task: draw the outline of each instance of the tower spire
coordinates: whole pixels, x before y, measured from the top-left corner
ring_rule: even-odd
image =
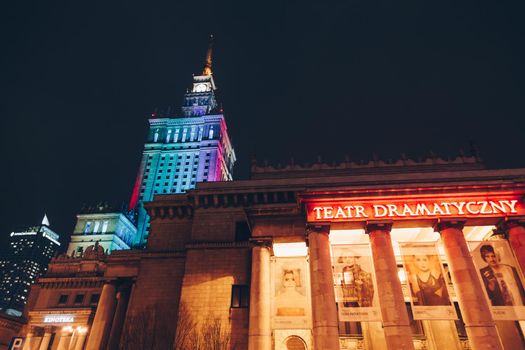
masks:
[[[46,214],[45,213],[42,221],[42,225],[50,226],[50,223]]]
[[[212,75],[212,53],[213,39],[213,35],[211,34],[209,38],[209,44],[206,57],[205,66],[203,70],[203,75]]]

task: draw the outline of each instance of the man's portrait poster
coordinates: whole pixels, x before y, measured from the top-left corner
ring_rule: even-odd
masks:
[[[332,259],[334,275],[334,284],[339,316],[340,321],[379,321],[381,318],[377,295],[377,290],[374,271],[370,249],[368,245],[354,244],[356,245],[332,245]]]
[[[491,241],[469,242],[472,257],[480,278],[481,284],[490,306],[495,320],[525,320],[525,293],[522,273],[510,247],[506,240],[489,240]]]
[[[304,257],[296,258],[276,258],[273,264],[272,282],[272,311],[274,328],[284,329],[293,328],[305,328],[309,325],[310,315],[310,302],[308,273],[308,264]]]
[[[402,256],[406,282],[409,289],[414,319],[457,319],[455,309],[450,299],[448,288],[448,280],[444,273],[438,250],[435,243],[400,243],[399,245]]]

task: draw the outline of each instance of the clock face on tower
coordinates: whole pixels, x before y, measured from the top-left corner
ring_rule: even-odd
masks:
[[[194,88],[194,92],[204,92],[208,90],[206,84],[196,84]]]

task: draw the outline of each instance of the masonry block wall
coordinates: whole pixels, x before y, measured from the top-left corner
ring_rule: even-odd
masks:
[[[247,341],[249,308],[231,308],[232,285],[250,286],[250,279],[251,254],[248,246],[240,247],[222,248],[218,247],[214,248],[208,247],[189,249],[187,254],[186,267],[181,296],[181,305],[184,304],[190,315],[200,326],[215,319],[219,319],[221,324],[231,337],[230,342],[230,349],[247,349]]]
[[[159,254],[153,254],[142,256],[139,268],[139,275],[132,290],[131,299],[128,307],[121,341],[123,345],[134,349],[136,345],[141,344],[136,348],[151,349],[172,349],[176,330],[176,321],[178,314],[178,310],[185,258],[183,253]]]

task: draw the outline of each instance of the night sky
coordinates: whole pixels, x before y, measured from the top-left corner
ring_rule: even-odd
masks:
[[[488,167],[525,167],[524,147],[525,113],[525,26],[523,1],[405,1],[335,0],[299,1],[165,1],[148,3],[140,1],[11,1],[2,5],[0,21],[2,44],[0,59],[0,104],[2,139],[0,234],[5,237],[18,225],[38,224],[46,211],[53,227],[67,241],[82,203],[105,201],[118,205],[129,201],[147,130],[147,119],[155,108],[180,107],[185,90],[191,86],[192,74],[202,71],[209,33],[215,34],[213,70],[238,161],[234,170],[234,179],[246,179],[252,157],[274,163],[315,161],[318,155],[329,162],[343,160],[346,154],[351,160],[396,159],[403,153],[412,158],[425,157],[430,151],[443,156],[456,155],[473,141]]]

